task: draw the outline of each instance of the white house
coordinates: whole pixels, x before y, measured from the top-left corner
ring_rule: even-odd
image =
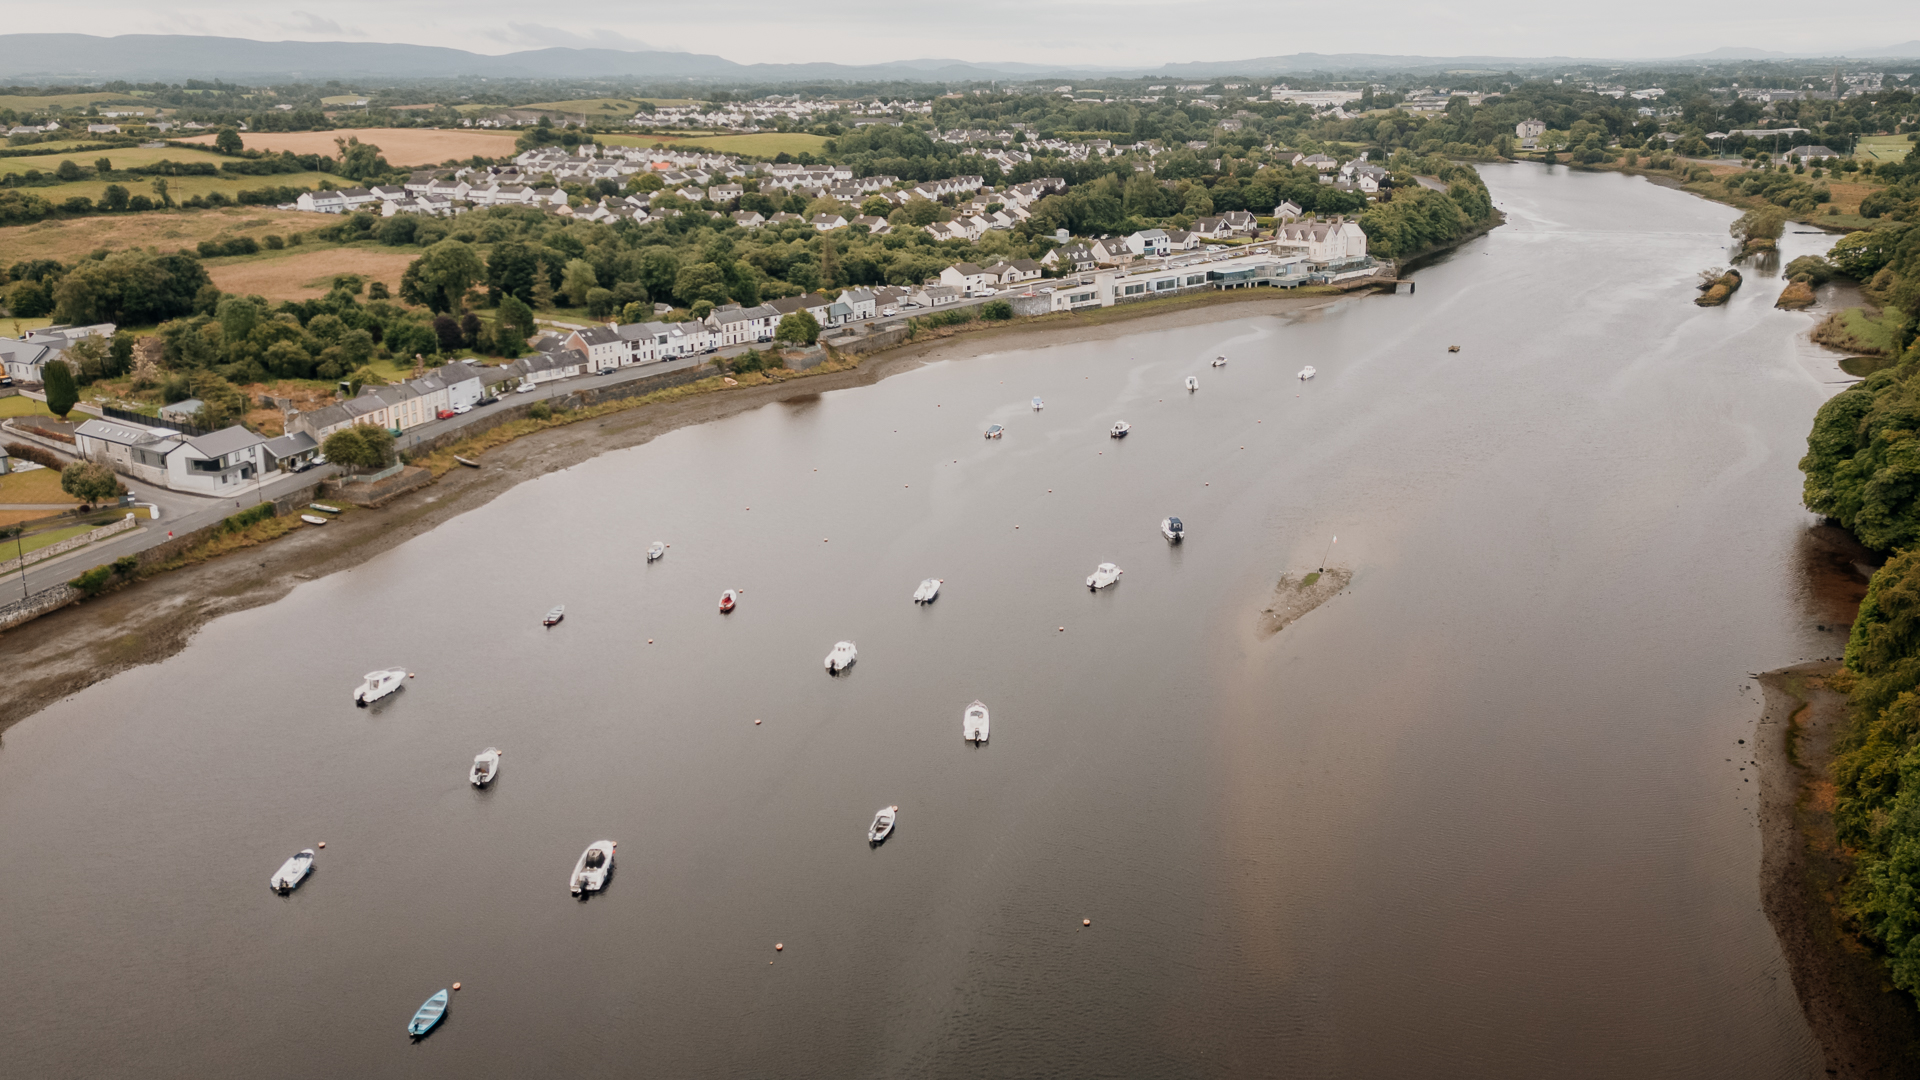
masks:
[[[1285,200],[1275,208],[1272,215],[1276,223],[1280,223],[1297,219],[1302,216],[1304,212],[1302,208],[1289,200]]]
[[[854,320],[871,318],[876,315],[877,297],[873,291],[861,288],[851,288],[842,292],[838,302],[847,306],[850,312],[849,318]]]
[[[1527,119],[1516,124],[1515,133],[1520,139],[1537,139],[1544,134],[1547,128],[1546,122],[1538,119]]]
[[[1013,285],[1042,277],[1041,266],[1032,260],[1021,259],[1010,262],[999,261],[983,269],[983,273],[987,275],[990,282],[999,285]]]
[[[713,310],[705,321],[715,347],[725,347],[772,340],[780,314],[768,305],[758,305],[748,308],[733,303]]]
[[[1136,232],[1125,238],[1125,249],[1137,256],[1156,256],[1168,254],[1170,248],[1169,237],[1165,231],[1160,229],[1150,229]]]
[[[1367,242],[1365,234],[1357,222],[1337,217],[1330,220],[1306,219],[1279,224],[1276,228],[1276,239],[1280,244],[1304,246],[1308,260],[1317,263],[1326,263],[1366,255]]]
[[[848,223],[846,218],[838,214],[823,214],[814,215],[809,224],[817,231],[824,232],[846,227]]]
[[[619,367],[632,362],[626,343],[615,326],[596,325],[572,331],[564,340],[565,347],[584,353],[587,357],[586,371],[598,372]]]
[[[972,263],[963,262],[954,264],[943,270],[939,276],[939,283],[961,290],[969,292],[982,286],[997,282],[997,275],[988,272],[988,270]]]
[[[166,486],[171,490],[216,495],[230,492],[257,479],[265,469],[264,450],[267,439],[237,425],[202,436],[183,436],[169,441],[164,452]]]

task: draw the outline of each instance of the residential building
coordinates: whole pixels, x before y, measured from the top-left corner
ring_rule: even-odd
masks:
[[[738,304],[728,304],[714,310],[705,321],[715,347],[725,347],[771,341],[781,315],[769,305],[743,307]]]
[[[1136,232],[1126,237],[1124,242],[1126,250],[1136,256],[1157,256],[1167,254],[1170,250],[1168,234],[1162,229],[1149,229]]]
[[[860,288],[851,288],[842,292],[837,300],[849,308],[849,319],[855,320],[875,317],[878,304],[876,294],[871,290]]]
[[[1282,244],[1304,248],[1307,259],[1315,263],[1326,263],[1365,256],[1367,244],[1366,237],[1358,223],[1341,217],[1328,220],[1305,219],[1279,224],[1276,228],[1275,239]]]

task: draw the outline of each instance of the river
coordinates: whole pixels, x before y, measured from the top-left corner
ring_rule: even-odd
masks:
[[[1354,299],[1296,317],[1238,316],[1108,340],[940,361],[858,389],[797,398],[548,474],[358,567],[207,626],[179,656],[94,685],[6,732],[0,763],[0,1074],[23,1077],[648,1076],[713,1077],[1806,1077],[1822,1066],[1761,907],[1750,742],[1760,705],[1746,673],[1838,651],[1844,635],[1810,589],[1797,468],[1813,413],[1844,377],[1759,273],[1721,310],[1689,304],[1696,271],[1725,260],[1730,209],[1622,176],[1497,165],[1484,171],[1509,224],[1419,272],[1416,295]],[[1280,573],[1317,567],[1336,533],[1330,561],[1356,570],[1349,591],[1269,640],[1255,626]],[[611,886],[584,904],[565,890],[572,863],[598,837],[621,845]],[[349,703],[361,672],[397,664],[417,674],[401,694],[362,712]],[[283,899],[265,881],[289,853],[325,840],[313,878]],[[402,1029],[423,998],[459,980],[446,1023],[418,1045]],[[960,712],[976,696],[993,709],[991,745],[963,744]],[[503,748],[501,779],[482,793],[464,782],[473,754]],[[850,674],[829,679],[821,659],[843,637],[861,650]],[[1091,595],[1081,581],[1102,560],[1126,570],[1119,586]],[[895,836],[870,849],[868,819],[899,804]],[[1156,532],[1168,513],[1185,519],[1191,539],[1172,548]],[[1825,238],[1788,233],[1785,256],[1824,249]],[[933,606],[909,601],[928,575],[946,580]],[[726,587],[745,589],[731,617],[714,608]]]

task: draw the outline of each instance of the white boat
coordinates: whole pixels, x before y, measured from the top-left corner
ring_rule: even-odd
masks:
[[[1160,527],[1163,534],[1170,542],[1180,542],[1184,537],[1184,525],[1179,518],[1171,516],[1163,520]]]
[[[1038,396],[1031,398],[1031,406],[1035,412],[1044,409],[1044,401]]]
[[[650,545],[646,552],[646,561],[650,563],[658,560],[664,556],[667,546],[663,543],[657,541]]]
[[[1093,574],[1089,575],[1086,580],[1087,587],[1091,590],[1098,590],[1109,586],[1115,583],[1123,572],[1113,563],[1101,563]]]
[[[1199,383],[1196,376],[1189,376],[1185,378],[1185,387],[1190,392],[1197,391]]]
[[[967,707],[963,714],[963,736],[966,741],[978,744],[987,742],[989,731],[989,713],[987,707],[977,699]]]
[[[1305,380],[1312,379],[1317,373],[1317,369],[1309,364],[1299,372],[1297,377],[1301,380]]]
[[[1216,367],[1221,367],[1227,365],[1228,359],[1225,355],[1219,355],[1212,361],[1211,366]]]
[[[589,845],[578,861],[570,879],[570,890],[572,894],[578,896],[602,890],[613,868],[617,844],[609,840],[598,840]]]
[[[403,686],[408,673],[401,669],[387,669],[367,673],[363,682],[355,692],[354,699],[357,706],[364,707],[395,692]]]
[[[298,886],[312,870],[315,853],[312,849],[304,849],[288,859],[270,879],[270,885],[276,892],[285,895]]]
[[[300,514],[300,519],[305,523],[311,525],[326,525],[329,519],[317,515],[309,514]]]
[[[988,439],[999,439],[1003,437],[1004,429],[1002,425],[995,424],[990,426],[985,432],[984,437]]]
[[[542,618],[543,626],[551,627],[561,622],[565,616],[565,605],[557,605]]]
[[[1114,424],[1109,433],[1111,438],[1124,438],[1130,431],[1130,424],[1124,421],[1121,421]]]
[[[884,841],[890,834],[894,827],[897,820],[898,805],[884,808],[877,812],[870,827],[868,837],[870,844],[878,844]]]
[[[933,602],[939,591],[942,579],[931,578],[923,580],[913,594],[913,598],[916,603],[924,604]]]
[[[850,667],[857,660],[857,650],[855,644],[850,641],[841,641],[836,644],[825,660],[825,668],[831,674],[835,674]]]
[[[496,778],[501,764],[501,753],[497,748],[489,747],[484,751],[475,757],[470,776],[473,786],[484,788]]]

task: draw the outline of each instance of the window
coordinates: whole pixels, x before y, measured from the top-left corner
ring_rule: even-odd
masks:
[[[1140,294],[1144,292],[1146,288],[1145,283],[1126,285],[1122,294],[1128,296]]]

